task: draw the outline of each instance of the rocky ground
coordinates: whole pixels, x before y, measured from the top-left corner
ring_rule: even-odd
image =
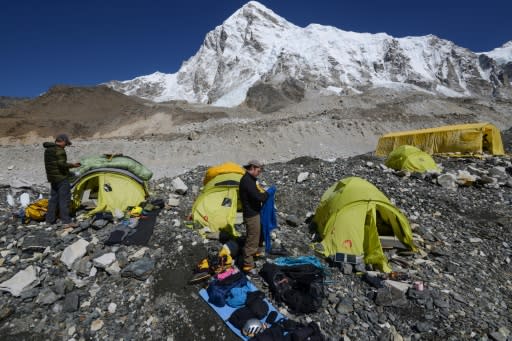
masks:
[[[279,228],[276,239],[293,255],[311,254],[310,243],[314,235],[306,222],[315,209],[323,192],[336,181],[347,176],[360,176],[373,183],[393,200],[412,223],[419,254],[404,256],[391,251],[388,255],[394,270],[408,273],[409,281],[423,281],[425,290],[387,291],[373,287],[354,269],[331,269],[326,285],[328,294],[322,308],[314,314],[293,317],[283,305],[279,307],[282,313],[302,322],[317,321],[329,340],[411,340],[510,339],[512,295],[511,257],[512,193],[510,156],[479,159],[437,158],[444,168],[443,176],[417,176],[393,172],[381,166],[384,160],[371,155],[380,134],[391,131],[488,120],[502,129],[509,127],[512,114],[510,103],[496,100],[439,98],[420,93],[398,93],[382,89],[363,95],[306,98],[302,102],[268,114],[258,113],[243,107],[230,109],[174,103],[156,104],[122,97],[107,90],[57,88],[40,98],[18,102],[2,102],[0,116],[11,123],[0,129],[0,249],[0,328],[1,340],[141,340],[233,340],[237,339],[197,294],[201,286],[187,284],[197,260],[221,247],[219,241],[204,241],[197,232],[186,227],[185,221],[199,192],[206,166],[226,161],[244,162],[251,158],[263,159],[268,165],[262,177],[263,182],[276,185]],[[79,228],[66,230],[57,225],[23,224],[15,216],[19,209],[19,197],[26,192],[32,200],[49,194],[44,174],[41,143],[48,136],[61,131],[64,126],[76,142],[68,151],[70,161],[107,152],[128,154],[151,168],[155,175],[150,184],[153,198],[172,199],[173,205],[160,212],[154,232],[147,246],[104,246],[114,224],[99,228],[84,220]],[[512,145],[512,128],[502,132],[505,146],[510,152]],[[175,198],[177,176],[189,187]],[[99,106],[90,121],[88,110],[95,101]],[[58,120],[48,121],[49,111],[58,111]],[[268,292],[262,281],[255,279],[256,285]],[[13,282],[24,283],[22,288],[12,287]],[[307,179],[298,183],[299,174]]]
[[[490,157],[482,159],[436,158],[444,168],[442,177],[434,175],[422,176],[391,171],[382,166],[383,159],[365,154],[331,162],[308,157],[297,158],[285,163],[268,164],[262,177],[264,183],[277,185],[276,205],[279,213],[277,239],[292,255],[311,254],[309,245],[313,237],[306,220],[313,213],[324,190],[339,179],[349,176],[361,176],[377,186],[401,209],[411,222],[416,243],[422,252],[414,255],[399,255],[394,251],[387,252],[394,270],[407,273],[410,281],[423,281],[425,290],[403,290],[375,289],[357,270],[331,268],[326,282],[327,296],[321,309],[314,314],[294,316],[283,306],[278,306],[282,313],[301,322],[316,321],[329,340],[457,340],[465,339],[504,340],[512,338],[512,264],[512,177],[511,157]],[[113,224],[98,229],[83,221],[81,228],[65,231],[59,225],[23,224],[13,218],[17,203],[12,207],[5,200],[10,193],[15,199],[26,192],[33,198],[45,193],[45,187],[15,188],[6,185],[0,188],[0,205],[2,216],[0,227],[0,286],[23,270],[33,269],[31,284],[18,293],[0,292],[0,335],[2,340],[98,340],[108,339],[141,340],[236,340],[234,336],[197,294],[201,286],[186,284],[197,261],[220,246],[220,242],[203,240],[197,232],[186,227],[185,221],[200,188],[205,167],[199,167],[178,176],[189,187],[185,194],[175,195],[176,185],[172,178],[162,178],[151,183],[153,197],[167,200],[172,196],[175,205],[160,212],[154,232],[147,246],[104,246]],[[72,264],[65,264],[62,257],[66,249],[81,239],[86,241],[83,254]],[[261,280],[256,279],[255,284],[268,293]],[[300,173],[307,178],[302,183],[297,181]]]

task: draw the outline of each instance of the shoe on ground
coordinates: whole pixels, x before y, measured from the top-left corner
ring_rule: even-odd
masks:
[[[266,255],[264,251],[257,251],[254,255],[253,257],[256,258],[265,258]]]
[[[250,270],[245,272],[246,276],[247,276],[251,278],[258,278],[259,276],[258,271],[254,268]]]
[[[61,227],[64,229],[71,228],[75,228],[79,227],[79,224],[74,222],[70,222],[72,223],[65,224]]]
[[[252,265],[244,265],[242,269],[244,273],[248,276],[252,278],[257,278],[259,275],[257,269]]]
[[[255,269],[255,266],[251,264],[244,264],[242,268],[242,271],[245,272],[250,272],[250,271]]]

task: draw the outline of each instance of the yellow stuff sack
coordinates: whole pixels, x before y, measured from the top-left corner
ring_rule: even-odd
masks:
[[[48,199],[40,199],[28,205],[25,210],[25,223],[27,223],[31,220],[40,221],[44,221],[47,212],[48,206]]]

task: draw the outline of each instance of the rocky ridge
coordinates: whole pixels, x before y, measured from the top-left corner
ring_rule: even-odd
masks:
[[[286,163],[268,164],[262,178],[263,183],[277,185],[278,228],[274,243],[280,243],[294,255],[310,254],[309,244],[313,237],[306,220],[314,211],[323,191],[335,181],[348,176],[360,176],[375,184],[401,209],[411,223],[420,254],[405,256],[388,251],[393,270],[405,273],[411,280],[424,282],[423,291],[407,287],[389,292],[372,286],[354,269],[330,268],[325,302],[318,313],[293,317],[284,306],[279,306],[281,313],[303,322],[317,321],[329,340],[397,340],[476,339],[508,340],[511,331],[512,247],[511,243],[512,165],[509,157],[490,157],[482,159],[435,158],[444,168],[441,177],[434,174],[420,175],[392,171],[383,166],[383,159],[366,154],[329,162],[307,157],[298,158]],[[3,339],[71,339],[78,340],[111,338],[168,340],[201,339],[232,340],[236,339],[196,293],[200,287],[187,285],[193,267],[200,258],[221,246],[217,241],[204,240],[184,223],[202,183],[205,167],[200,167],[179,176],[185,186],[175,179],[161,179],[151,184],[153,197],[165,198],[169,205],[159,215],[154,233],[147,247],[127,246],[107,246],[103,244],[113,227],[111,223],[101,227],[84,220],[76,230],[63,230],[60,226],[36,224],[23,225],[12,218],[18,202],[7,203],[8,194],[17,199],[24,191],[34,198],[46,193],[44,188],[16,188],[5,186],[0,187],[0,205],[2,216],[0,246],[0,297],[0,334]],[[5,289],[21,273],[25,274],[24,287]],[[268,293],[260,280],[255,283]],[[447,175],[452,181],[440,180]]]

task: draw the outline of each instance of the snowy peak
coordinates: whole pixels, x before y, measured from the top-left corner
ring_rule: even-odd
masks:
[[[481,54],[485,54],[496,61],[496,63],[501,64],[506,64],[510,62],[512,62],[512,40],[508,42],[507,42],[500,47],[493,50],[489,52],[484,52]]]
[[[450,96],[502,96],[510,93],[509,70],[502,66],[512,60],[512,41],[486,54],[478,54],[432,35],[413,37],[396,38],[384,33],[374,34],[343,31],[335,27],[311,24],[304,28],[294,25],[256,1],[250,1],[234,13],[219,26],[207,34],[197,53],[183,64],[176,74],[156,73],[121,82],[114,81],[107,84],[120,92],[157,101],[177,100],[226,106],[235,106],[245,101],[249,105],[259,102],[269,96],[280,97],[284,100],[300,101],[302,97],[311,92],[323,93],[326,89],[341,94],[353,91],[362,91],[369,87],[409,87]]]

